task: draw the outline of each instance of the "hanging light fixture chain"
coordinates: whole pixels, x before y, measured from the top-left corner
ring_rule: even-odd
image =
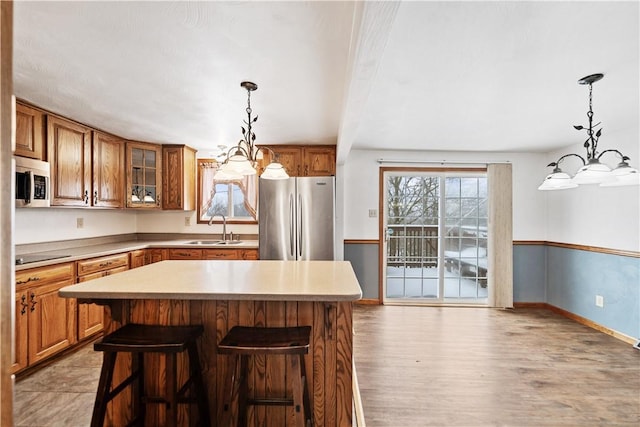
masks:
[[[247,106],[246,110],[248,118],[247,123],[248,128],[245,137],[245,141],[247,145],[249,153],[249,159],[252,161],[256,160],[252,157],[254,156],[253,150],[252,139],[252,118],[251,116],[252,112],[250,100],[251,91],[247,89]]]
[[[589,83],[589,110],[587,113],[589,124],[588,133],[591,144],[591,153],[589,153],[589,149],[587,149],[588,158],[593,158],[596,154],[596,148],[597,142],[592,135],[594,134],[593,127],[593,120],[592,97],[592,83]]]

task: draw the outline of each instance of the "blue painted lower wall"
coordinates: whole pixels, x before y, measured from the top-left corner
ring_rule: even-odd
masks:
[[[547,303],[588,319],[595,323],[637,339],[640,335],[640,258],[593,252],[581,250],[555,247],[546,247],[547,255]],[[604,305],[601,309],[595,305],[595,295],[603,295]]]
[[[364,243],[366,244],[357,243],[359,244],[344,244],[344,259],[351,262],[353,268],[362,290],[364,299],[379,299],[379,244]]]
[[[514,288],[514,302],[541,302],[550,304],[587,319],[599,325],[637,339],[640,337],[640,258],[535,244],[531,245],[516,244],[513,248]],[[345,244],[345,260],[351,261],[362,288],[364,299],[378,299],[378,245],[374,243]],[[603,295],[604,305],[601,309],[595,305],[595,295]]]
[[[546,246],[542,245],[513,245],[513,294],[514,302],[547,302],[546,286],[547,278],[546,253]]]

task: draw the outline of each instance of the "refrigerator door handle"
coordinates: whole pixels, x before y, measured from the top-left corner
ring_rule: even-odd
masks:
[[[289,228],[289,252],[292,259],[295,259],[295,229],[294,224],[295,218],[294,195],[290,193],[289,198],[290,205]]]
[[[302,195],[298,194],[298,225],[297,230],[298,228],[298,259],[302,259],[303,251],[303,234],[304,236],[303,227],[303,207]]]

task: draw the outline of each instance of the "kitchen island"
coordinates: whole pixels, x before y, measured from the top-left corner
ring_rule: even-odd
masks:
[[[105,333],[111,332],[127,323],[174,325],[203,324],[206,330],[199,343],[200,358],[213,420],[220,420],[222,412],[221,399],[228,358],[217,353],[217,344],[232,326],[236,325],[268,327],[306,325],[312,326],[310,351],[306,357],[307,377],[315,426],[348,426],[352,424],[352,302],[361,298],[361,290],[350,263],[343,261],[217,261],[164,261],[124,272],[62,288],[59,293],[62,297],[77,298],[79,303],[99,303],[105,306]],[[257,355],[250,366],[250,392],[258,396],[284,396],[292,394],[284,356],[263,357]],[[293,425],[293,407],[249,407],[249,425],[285,426]],[[149,393],[159,393],[163,386],[164,359],[160,356],[148,355],[145,361],[147,372],[155,372],[144,385]],[[116,398],[110,405],[107,416],[109,425],[122,425],[129,421],[131,399],[127,392]],[[164,408],[148,406],[147,425],[162,425],[164,421]],[[119,355],[114,381],[118,382],[129,373],[130,361]],[[190,425],[190,413],[185,404],[180,406],[180,425]],[[186,377],[186,360],[180,359],[179,381]]]

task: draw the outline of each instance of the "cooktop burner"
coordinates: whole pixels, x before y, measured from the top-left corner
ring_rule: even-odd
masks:
[[[68,257],[71,255],[55,255],[52,254],[48,255],[20,255],[16,256],[15,261],[15,265],[21,265],[31,263],[44,261],[62,258]]]

